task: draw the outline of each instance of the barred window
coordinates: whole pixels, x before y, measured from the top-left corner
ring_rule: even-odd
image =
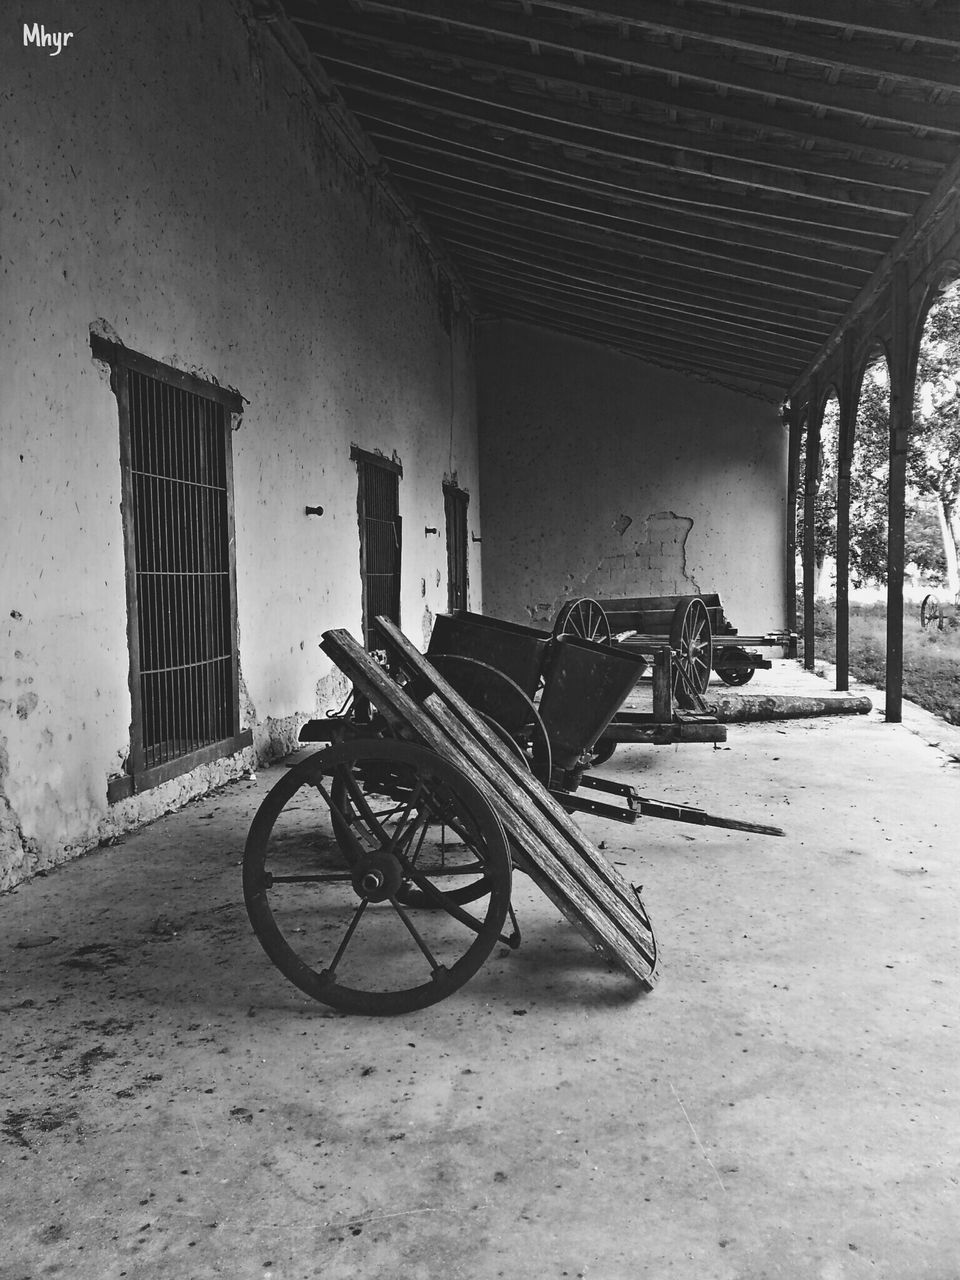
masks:
[[[230,414],[241,410],[240,395],[166,366],[120,346],[92,338],[94,357],[110,362],[119,408],[132,713],[130,753],[125,776],[110,783],[110,799],[147,789],[201,764],[234,753],[251,742],[251,732],[240,733]]]
[[[468,576],[467,567],[468,547],[467,514],[469,495],[455,484],[445,483],[443,487],[445,512],[447,562],[448,610],[466,609],[468,598]]]
[[[379,648],[380,643],[373,629],[374,618],[382,614],[400,624],[401,519],[399,512],[399,480],[402,475],[402,465],[378,454],[370,453],[353,446],[350,458],[356,462],[358,473],[358,512],[362,593],[362,620],[364,644],[369,649]]]

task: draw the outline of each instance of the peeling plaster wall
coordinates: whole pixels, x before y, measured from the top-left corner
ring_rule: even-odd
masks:
[[[774,406],[618,355],[593,344],[512,323],[484,325],[480,338],[479,373],[484,542],[484,600],[487,613],[522,623],[551,623],[560,606],[571,598],[719,592],[728,618],[745,634],[784,626],[785,484],[788,442]]]
[[[442,480],[453,476],[471,493],[470,530],[479,533],[474,349],[468,317],[456,310],[449,333],[441,322],[435,268],[407,224],[362,170],[352,150],[313,103],[299,76],[239,0],[184,0],[173,6],[89,0],[80,8],[41,0],[27,16],[74,37],[56,58],[5,33],[1,51],[0,166],[11,189],[0,217],[3,343],[0,358],[0,583],[0,888],[195,796],[293,743],[300,722],[342,701],[345,684],[316,646],[330,625],[361,629],[356,475],[350,445],[401,458],[400,510],[404,520],[402,624],[415,641],[422,639],[427,619],[447,605]],[[117,407],[105,370],[90,357],[91,329],[167,363],[237,388],[250,403],[233,438],[242,725],[254,729],[255,749],[108,808],[107,779],[120,771],[129,747],[130,721]],[[479,608],[480,544],[471,544],[471,605]],[[305,517],[305,505],[323,505],[323,517]]]

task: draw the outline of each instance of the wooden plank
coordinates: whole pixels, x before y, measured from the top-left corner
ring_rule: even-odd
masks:
[[[615,891],[619,906],[625,905],[635,921],[650,933],[647,914],[624,880],[591,843],[547,790],[477,713],[429,663],[389,619],[378,618],[378,628],[393,656],[399,659],[410,673],[425,681],[483,750],[490,765],[494,766],[498,782],[508,782],[525,796],[521,808],[539,829],[541,825],[537,811],[576,849],[584,863],[596,874],[586,882],[594,889],[600,883]],[[582,874],[579,860],[574,863],[575,874]],[[565,845],[560,847],[561,856],[566,857]]]
[[[390,722],[402,726],[403,736],[416,738],[462,770],[496,807],[522,867],[593,947],[600,950],[645,987],[652,987],[657,977],[656,945],[648,915],[612,867],[607,871],[620,881],[621,899],[608,892],[594,865],[577,856],[581,851],[538,818],[529,791],[536,791],[566,819],[555,802],[480,719],[469,712],[476,725],[489,736],[492,749],[502,752],[517,769],[528,792],[478,743],[474,743],[469,756],[455,738],[467,730],[455,720],[442,724],[435,712],[415,703],[346,631],[327,631],[320,646]],[[461,701],[414,649],[410,647],[431,677],[444,685],[451,700]],[[391,632],[409,646],[405,636],[390,624]],[[383,634],[385,618],[377,620]],[[596,859],[603,863],[602,855],[593,850]]]

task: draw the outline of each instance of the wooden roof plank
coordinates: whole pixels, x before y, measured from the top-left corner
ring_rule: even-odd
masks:
[[[607,199],[622,201],[627,195],[634,224],[692,235],[734,248],[747,248],[831,264],[842,269],[856,268],[868,274],[880,259],[884,245],[871,249],[849,243],[842,246],[833,245],[825,238],[814,235],[803,237],[755,226],[735,232],[728,224],[689,210],[679,229],[675,213],[654,209],[645,203],[636,201],[630,174],[618,174],[603,180],[584,175],[564,165],[533,165],[510,156],[489,152],[481,158],[465,157],[444,147],[409,138],[399,139],[391,133],[380,131],[375,123],[368,130],[388,164],[395,164],[407,156],[436,174],[467,179],[489,172],[502,175],[507,184],[527,184],[530,191],[538,185],[549,193],[554,188],[573,190],[600,201]]]
[[[627,62],[616,51],[635,42],[628,39],[594,35],[570,24],[551,22],[543,17],[543,11],[567,14],[595,23],[627,24],[630,29],[650,29],[723,48],[809,62],[824,67],[833,67],[933,88],[960,88],[960,67],[948,59],[921,55],[905,59],[897,48],[889,48],[891,32],[861,32],[858,40],[827,39],[783,22],[782,17],[741,10],[714,15],[656,0],[602,0],[590,5],[563,0],[538,0],[537,45]],[[533,20],[469,0],[458,0],[455,6],[447,0],[372,0],[364,9],[444,22],[445,26],[503,39],[529,40]]]
[[[355,102],[362,115],[365,97],[403,104],[417,112],[436,111],[475,121],[489,129],[510,128],[525,135],[618,157],[671,174],[678,173],[746,189],[905,218],[933,183],[893,170],[872,169],[873,183],[821,172],[821,166],[808,163],[800,152],[781,157],[779,164],[757,163],[702,146],[698,149],[670,144],[669,133],[652,142],[647,125],[626,115],[616,118],[616,134],[603,131],[603,118],[596,111],[551,99],[533,99],[499,89],[427,83],[411,74],[363,66],[330,57],[330,71],[335,83]],[[849,170],[862,175],[862,167],[850,160]],[[583,134],[570,133],[570,128],[584,130]]]
[[[396,23],[386,24],[362,18],[353,20],[344,9],[328,9],[333,19],[299,19],[303,29],[323,31],[324,41],[313,50],[325,59],[330,58],[334,37],[360,40],[394,52],[404,51],[428,63],[430,59],[474,63],[481,69],[509,71],[514,74],[605,91],[630,93],[630,73],[677,77],[694,84],[761,96],[851,114],[861,120],[867,116],[889,125],[911,125],[955,135],[960,131],[955,112],[922,96],[864,91],[863,86],[816,75],[795,75],[753,66],[741,60],[659,44],[606,37],[592,38],[582,32],[572,49],[612,64],[607,70],[579,65],[569,57],[542,54],[535,58],[487,43],[445,38],[432,40],[430,35]],[[533,19],[514,18],[516,33],[510,33],[510,19],[497,10],[503,40],[527,39],[541,25]],[[450,11],[444,0],[433,0],[440,8]]]

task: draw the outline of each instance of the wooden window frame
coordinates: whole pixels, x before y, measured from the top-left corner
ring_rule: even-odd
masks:
[[[397,512],[392,518],[397,554],[396,569],[389,615],[400,626],[400,602],[402,575],[402,519],[399,513],[399,481],[403,475],[402,464],[398,461],[353,445],[349,456],[357,465],[358,489],[358,518],[361,585],[361,622],[364,645],[370,651],[381,647],[373,627],[373,618],[371,614],[368,528],[367,491],[368,469],[374,468],[397,477]]]
[[[458,608],[467,609],[469,600],[469,538],[467,516],[470,494],[451,481],[443,483],[447,568],[447,608],[451,612]],[[457,531],[453,529],[454,520],[459,522],[462,539],[462,603],[458,603],[456,599],[460,565],[456,563]]]
[[[200,766],[231,755],[252,744],[252,731],[239,729],[239,656],[237,638],[237,611],[233,471],[230,415],[242,413],[243,400],[239,393],[175,369],[121,345],[92,334],[91,347],[94,358],[106,362],[111,368],[111,384],[118,401],[128,643],[131,708],[131,744],[125,772],[108,782],[108,800],[111,804],[134,794],[147,791]],[[229,704],[225,705],[230,732],[226,736],[156,764],[147,764],[141,677],[140,605],[136,540],[136,514],[131,432],[130,373],[140,375],[172,388],[211,401],[222,407],[225,508],[223,516],[229,596],[227,623],[229,642]]]

